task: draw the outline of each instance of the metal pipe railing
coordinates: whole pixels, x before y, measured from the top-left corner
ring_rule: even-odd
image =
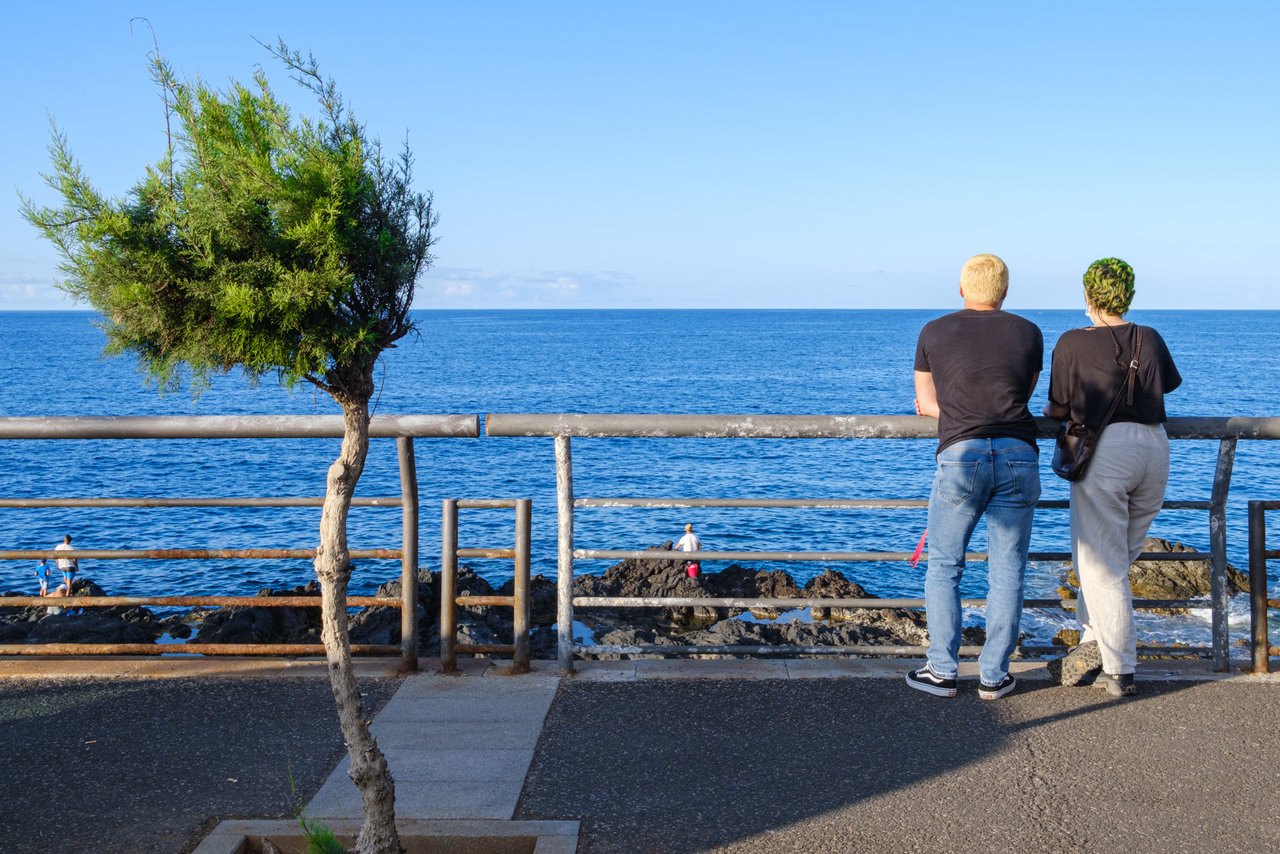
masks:
[[[590,607],[589,598],[572,596],[575,559],[669,559],[682,553],[647,550],[574,549],[575,508],[582,507],[736,507],[759,508],[794,507],[884,509],[927,507],[927,501],[916,499],[777,499],[743,498],[703,499],[675,498],[646,499],[613,497],[574,498],[571,438],[919,439],[936,438],[937,420],[918,416],[737,414],[731,415],[584,414],[576,413],[538,414],[491,413],[485,417],[485,435],[496,437],[555,437],[558,536],[558,657],[562,670],[572,672],[574,650],[590,654],[601,648],[574,645],[572,627],[575,606]],[[1164,426],[1171,439],[1210,439],[1220,441],[1210,501],[1167,501],[1164,508],[1208,510],[1211,546],[1209,553],[1143,554],[1141,560],[1210,560],[1211,653],[1217,671],[1229,667],[1229,635],[1227,617],[1226,509],[1237,439],[1280,439],[1280,418],[1227,417],[1223,418],[1172,418]],[[702,559],[797,561],[806,560],[903,560],[905,556],[895,553],[841,552],[700,552]],[[1041,417],[1037,421],[1038,438],[1055,437],[1059,422]],[[1067,552],[1034,553],[1030,559],[1063,559]],[[1068,501],[1043,501],[1038,507],[1066,508]],[[1171,600],[1182,606],[1201,604],[1196,600]],[[662,652],[676,652],[680,648],[663,645]],[[706,601],[692,599],[687,603],[693,607]],[[809,607],[821,607],[820,600],[810,600]],[[756,600],[756,604],[767,607],[770,600]],[[805,651],[789,647],[797,655]]]
[[[230,415],[226,416],[88,416],[0,417],[0,439],[60,440],[65,439],[184,439],[207,438],[232,439],[265,438],[341,438],[344,434],[343,416],[338,415],[326,416],[279,416]],[[476,438],[479,434],[479,421],[476,415],[389,415],[371,416],[369,424],[370,438],[450,438]]]
[[[531,499],[445,499],[442,503],[442,552],[440,642],[442,673],[457,673],[457,653],[482,654],[508,654],[512,656],[512,674],[522,674],[530,671],[530,639]],[[515,509],[515,548],[458,548],[458,509],[500,509]],[[456,580],[458,557],[512,559],[514,563],[513,596],[488,596],[456,595]],[[509,644],[458,644],[457,639],[457,610],[459,606],[490,606],[513,608],[513,642]]]
[[[360,607],[398,607],[401,611],[401,643],[399,648],[383,645],[352,645],[353,652],[382,654],[398,650],[405,670],[416,671],[418,658],[417,593],[418,524],[418,490],[413,438],[479,437],[479,417],[474,415],[398,415],[371,417],[369,427],[370,438],[396,437],[401,494],[397,497],[353,497],[352,507],[399,507],[403,518],[400,549],[350,549],[351,559],[397,559],[401,561],[401,598],[348,596],[348,604]],[[165,439],[334,438],[345,434],[342,416],[180,416],[62,417],[0,417],[0,439],[69,440]],[[0,508],[103,507],[321,507],[324,497],[247,497],[126,497],[0,498]],[[181,559],[314,559],[316,549],[150,549],[0,550],[0,560],[54,559],[59,558],[176,560]],[[317,597],[235,597],[215,596],[73,597],[5,597],[0,606],[31,605],[68,608],[130,606],[190,607],[194,606],[319,607]],[[140,653],[134,644],[4,644],[0,654],[67,654],[65,646],[84,654],[171,654],[175,652],[210,654],[324,654],[323,646],[312,644],[164,644]]]
[[[702,607],[724,609],[750,609],[758,607],[783,610],[804,609],[864,608],[869,609],[904,608],[919,608],[924,606],[924,600],[919,598],[848,598],[774,597],[768,598],[748,597],[621,597],[596,596],[592,597],[574,597],[573,604],[580,607]],[[1205,607],[1208,603],[1200,599],[1133,599],[1134,608]],[[1024,608],[1073,608],[1077,604],[1075,599],[1047,598],[1026,598]],[[987,600],[983,598],[961,598],[961,607],[985,607]]]
[[[699,559],[718,561],[756,560],[774,562],[811,562],[822,561],[845,562],[881,562],[909,560],[913,554],[905,552],[831,552],[812,551],[790,552],[756,551],[725,551],[699,550]],[[649,549],[645,550],[575,549],[573,554],[576,559],[613,560],[640,559],[669,560],[688,560],[688,553],[675,550]],[[1172,553],[1164,552],[1142,552],[1137,559],[1143,561],[1158,561],[1175,559],[1179,561],[1211,560],[1213,553],[1188,551]],[[1028,561],[1070,560],[1071,552],[1028,552]],[[965,560],[982,562],[987,559],[987,552],[966,552]]]
[[[77,609],[92,608],[153,606],[166,607],[200,607],[205,606],[228,607],[322,607],[319,594],[308,596],[289,595],[275,596],[72,596],[7,596],[0,599],[0,607],[48,607]],[[400,607],[401,599],[372,596],[347,596],[349,606],[360,607]]]
[[[710,414],[492,413],[485,416],[485,435],[492,437],[649,438],[791,438],[936,439],[937,420],[921,416],[891,415],[826,415]],[[1170,439],[1280,439],[1280,417],[1179,417],[1166,420],[1165,429]],[[1060,422],[1047,418],[1036,418],[1038,438],[1054,438]]]
[[[401,665],[406,672],[416,672],[418,668],[419,641],[418,634],[418,594],[417,580],[419,531],[418,518],[419,494],[413,440],[412,436],[401,436],[396,438],[401,490],[402,532],[401,566]]]
[[[1250,629],[1253,673],[1264,674],[1270,672],[1270,655],[1280,655],[1280,649],[1270,646],[1268,628],[1269,608],[1280,608],[1280,600],[1269,598],[1267,586],[1267,561],[1280,558],[1280,550],[1267,550],[1266,511],[1280,510],[1280,501],[1250,500],[1247,505],[1250,597]]]
[[[123,643],[105,644],[83,643],[48,643],[44,644],[0,645],[0,653],[7,655],[33,656],[127,655],[158,656],[187,655],[270,656],[321,656],[326,653],[322,644],[243,644],[221,643],[161,644]],[[393,645],[351,644],[351,652],[356,655],[395,655],[400,648]]]
[[[51,549],[0,550],[0,559],[15,560],[50,559],[54,558],[116,560],[130,559],[151,560],[269,559],[281,559],[314,560],[317,550],[313,548],[292,549],[284,548],[207,549],[175,549],[76,549],[59,551]],[[350,549],[348,553],[352,559],[400,559],[403,553],[401,549]]]

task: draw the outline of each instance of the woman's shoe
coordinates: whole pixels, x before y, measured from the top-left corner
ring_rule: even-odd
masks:
[[[1100,672],[1094,682],[1095,687],[1103,688],[1113,697],[1133,696],[1137,694],[1133,673],[1119,674],[1111,674]]]
[[[1064,657],[1047,662],[1047,669],[1053,679],[1063,686],[1075,686],[1086,680],[1088,676],[1101,671],[1102,665],[1099,649],[1096,641],[1090,641],[1072,648]]]

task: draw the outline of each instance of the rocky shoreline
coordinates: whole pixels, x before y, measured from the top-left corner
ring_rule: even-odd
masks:
[[[909,608],[825,608],[816,604],[789,620],[776,609],[731,609],[706,606],[671,608],[578,608],[574,618],[591,633],[591,643],[612,646],[657,645],[737,646],[786,645],[799,647],[864,645],[919,646],[929,642],[923,611]],[[3,607],[3,599],[21,593],[0,594],[0,644],[73,643],[156,643],[164,639],[197,643],[319,644],[320,608],[240,606],[192,609],[186,613],[159,617],[146,607],[77,608],[77,598],[107,595],[90,579],[76,581],[75,594],[48,606]],[[801,587],[783,570],[756,570],[736,564],[695,579],[685,573],[683,559],[626,559],[601,575],[576,577],[574,595],[608,597],[879,599],[839,571],[828,569]],[[1209,561],[1181,561],[1165,563],[1137,562],[1129,569],[1134,598],[1177,599],[1209,594]],[[555,659],[556,590],[554,581],[536,575],[531,581],[531,652],[534,658]],[[481,606],[458,609],[458,642],[472,644],[512,643],[511,609]],[[397,608],[367,607],[352,614],[349,634],[353,644],[399,644],[401,618]],[[434,655],[439,648],[439,571],[418,570],[419,642],[424,655]],[[496,589],[465,565],[458,572],[457,593],[479,596],[512,595],[512,581]],[[258,596],[320,596],[317,582],[289,589],[261,589]],[[1193,550],[1179,544],[1149,537],[1144,550],[1175,553]],[[1065,599],[1076,598],[1078,583],[1067,563],[1059,593]],[[1231,593],[1248,592],[1247,576],[1229,566]],[[399,598],[402,583],[397,579],[382,584],[376,596]],[[964,643],[981,645],[985,636],[981,628],[965,627]],[[1072,644],[1074,631],[1061,631],[1054,643]],[[671,550],[670,541],[654,548]],[[606,654],[602,658],[641,656]]]

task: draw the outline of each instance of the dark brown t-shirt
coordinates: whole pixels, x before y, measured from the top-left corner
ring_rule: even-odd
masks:
[[[977,438],[1016,438],[1036,447],[1036,425],[1027,405],[1034,379],[1043,366],[1043,338],[1039,327],[1024,318],[1000,310],[980,311],[966,309],[929,321],[919,335],[915,360],[915,371],[931,373],[940,409],[938,452],[961,440]]]
[[[1114,422],[1163,423],[1167,418],[1163,400],[1164,394],[1178,388],[1182,379],[1164,341],[1158,332],[1150,327],[1126,323],[1110,327],[1088,327],[1070,330],[1061,335],[1054,348],[1048,396],[1050,404],[1068,405],[1071,419],[1096,430],[1125,378],[1136,342],[1138,328],[1143,332],[1132,406],[1123,396],[1112,419]]]

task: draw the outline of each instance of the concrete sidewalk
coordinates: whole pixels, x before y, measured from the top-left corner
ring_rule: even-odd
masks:
[[[562,679],[553,662],[536,662],[535,673],[519,676],[508,676],[506,668],[481,659],[462,660],[460,675],[441,675],[424,660],[424,672],[408,677],[375,719],[371,728],[395,776],[397,816],[416,819],[513,819],[542,730]],[[565,678],[572,683],[702,680],[760,681],[764,680],[865,679],[887,680],[905,693],[902,675],[916,663],[902,660],[659,660],[578,662],[574,674]],[[1142,662],[1139,679],[1143,685],[1175,681],[1209,682],[1227,680],[1280,684],[1280,676],[1253,677],[1240,672],[1214,673],[1208,662],[1196,661]],[[348,777],[349,758],[342,761],[306,807],[310,815],[328,818],[358,818],[362,815],[358,793]],[[1011,666],[1023,689],[1051,684],[1043,661],[1015,661]],[[962,690],[971,690],[977,679],[977,662],[964,662],[961,668]],[[1100,700],[1102,692],[1087,695]]]
[[[1216,672],[1204,661],[1141,661],[1138,698],[1114,701],[1096,689],[1062,689],[1050,684],[1043,662],[1014,661],[1019,690],[998,702],[977,700],[975,663],[962,664],[960,697],[945,700],[910,690],[902,681],[910,660],[669,660],[578,662],[575,674],[562,677],[554,662],[536,661],[532,675],[512,676],[486,660],[464,660],[462,675],[440,676],[438,660],[422,659],[420,673],[396,680],[397,661],[363,659],[356,668],[378,694],[373,730],[397,780],[397,814],[407,822],[577,823],[579,854],[817,851],[960,851],[977,847],[1025,851],[1280,851],[1280,810],[1272,796],[1280,782],[1280,676]],[[338,737],[314,775],[297,762],[304,749],[337,735],[324,662],[251,659],[8,659],[0,660],[11,723],[9,756],[31,769],[0,788],[9,802],[61,803],[68,778],[76,780],[70,813],[57,823],[0,816],[0,847],[17,851],[40,836],[44,850],[190,851],[173,843],[213,816],[282,816],[280,752],[287,745],[311,815],[344,823],[361,815]],[[133,834],[153,847],[81,847],[82,832]],[[180,771],[182,815],[156,791]],[[223,716],[228,703],[255,717]]]
[[[947,700],[909,689],[902,678],[912,661],[699,661],[600,663],[583,666],[583,676],[565,680],[549,713],[515,817],[579,821],[579,854],[775,854],[779,852],[924,852],[1015,851],[1025,854],[1071,852],[1237,852],[1280,851],[1280,809],[1273,796],[1280,779],[1280,679],[1214,672],[1203,662],[1140,662],[1138,697],[1115,700],[1093,687],[1062,688],[1050,682],[1042,662],[1016,662],[1019,690],[996,702],[976,697],[976,666],[961,667],[960,696]]]

